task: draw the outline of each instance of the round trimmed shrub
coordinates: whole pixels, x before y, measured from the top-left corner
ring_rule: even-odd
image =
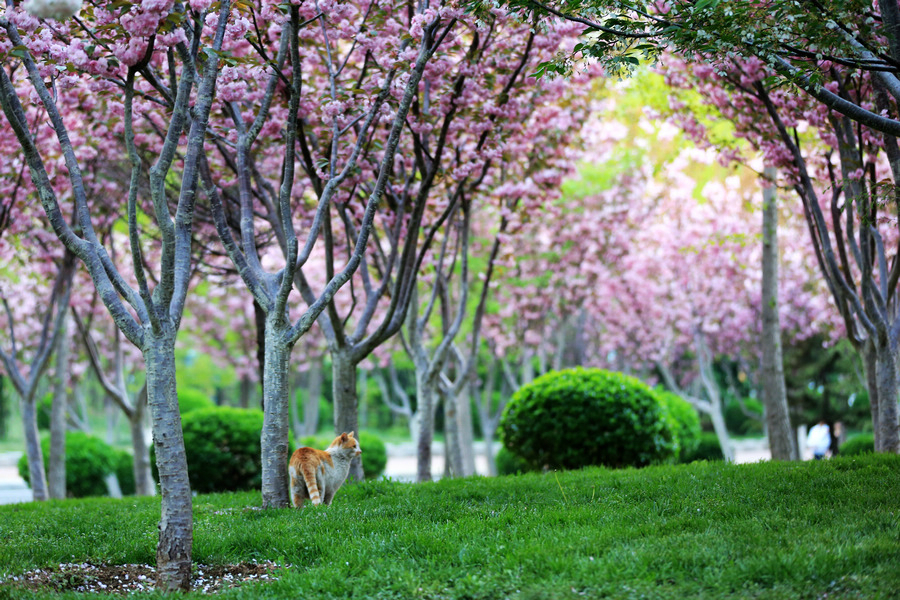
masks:
[[[839,449],[839,455],[844,456],[850,456],[859,455],[867,453],[874,453],[874,434],[870,433],[862,433],[854,436],[848,439]]]
[[[205,493],[261,489],[261,433],[263,422],[263,411],[228,407],[212,407],[194,410],[182,416],[182,425],[191,489],[199,493]],[[151,460],[154,479],[159,480],[158,470],[156,465],[155,448],[151,447]]]
[[[697,446],[692,452],[683,453],[679,462],[686,463],[703,460],[710,461],[720,461],[725,459],[718,438],[715,433],[709,432],[704,432],[700,434]]]
[[[199,390],[191,388],[178,389],[177,396],[178,396],[179,410],[182,415],[198,410],[212,408],[216,406],[214,402],[203,392]]]
[[[505,409],[500,424],[501,438],[505,447],[533,468],[557,468],[574,469],[592,465],[603,465],[611,467],[643,466],[668,459],[674,455],[673,433],[666,421],[660,402],[651,388],[633,377],[598,369],[577,368],[545,374],[516,392]]]
[[[69,497],[105,496],[109,493],[103,478],[115,471],[117,451],[99,438],[80,431],[72,431],[66,433],[66,490]],[[50,435],[44,435],[41,441],[45,471],[49,469]],[[27,462],[27,456],[23,455],[18,464],[19,475],[30,485],[30,474]]]
[[[681,461],[683,456],[692,454],[697,448],[700,442],[701,429],[699,416],[696,410],[690,403],[674,393],[664,390],[657,389],[655,392],[661,403],[668,423],[673,432],[673,437],[676,444],[675,455],[676,461]]]
[[[365,479],[375,479],[382,475],[385,469],[387,461],[386,447],[383,441],[375,435],[367,432],[359,432],[358,438],[362,452],[362,463]],[[299,447],[305,446],[321,450],[325,450],[334,440],[335,436],[331,437],[321,436],[304,436],[299,439]]]

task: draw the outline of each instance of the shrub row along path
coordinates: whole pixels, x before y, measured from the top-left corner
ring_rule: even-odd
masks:
[[[26,483],[19,477],[16,464],[22,452],[0,453],[0,505],[32,501],[32,494]],[[416,463],[415,444],[409,443],[393,444],[387,443],[386,448],[389,456],[384,476],[399,481],[416,481]],[[768,447],[763,440],[733,440],[736,451],[736,463],[750,463],[771,458]],[[438,478],[444,471],[443,444],[435,444],[432,453],[432,471]],[[479,474],[487,475],[487,463],[480,451],[484,448],[479,444],[476,460],[476,469]]]

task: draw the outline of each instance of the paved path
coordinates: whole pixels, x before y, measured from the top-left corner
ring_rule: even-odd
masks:
[[[0,504],[10,504],[32,501],[32,492],[18,474],[17,463],[21,454],[20,452],[0,453]],[[388,459],[385,471],[385,476],[398,481],[416,481],[417,461],[415,447],[411,442],[403,444],[387,444]],[[768,447],[763,440],[741,440],[734,441],[737,463],[747,463],[768,460],[770,456]],[[439,478],[444,470],[443,444],[434,444],[433,449],[432,473],[435,478]],[[476,470],[478,474],[487,475],[487,462],[483,454],[484,444],[476,441]]]
[[[8,452],[6,453],[0,453],[0,504],[10,504],[24,502],[30,502],[32,499],[32,492],[18,474],[17,463],[22,452]]]

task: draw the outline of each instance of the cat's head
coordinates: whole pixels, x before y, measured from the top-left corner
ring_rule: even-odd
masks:
[[[343,433],[334,439],[329,448],[339,448],[347,452],[352,456],[359,456],[362,452],[358,441],[355,437],[355,432]]]

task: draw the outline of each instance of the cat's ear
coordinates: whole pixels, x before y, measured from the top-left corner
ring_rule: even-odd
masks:
[[[345,432],[340,435],[341,442],[345,442],[348,438],[348,434]],[[352,432],[351,435],[352,437]]]
[[[355,431],[351,431],[348,436],[349,438],[353,438],[355,433]]]

